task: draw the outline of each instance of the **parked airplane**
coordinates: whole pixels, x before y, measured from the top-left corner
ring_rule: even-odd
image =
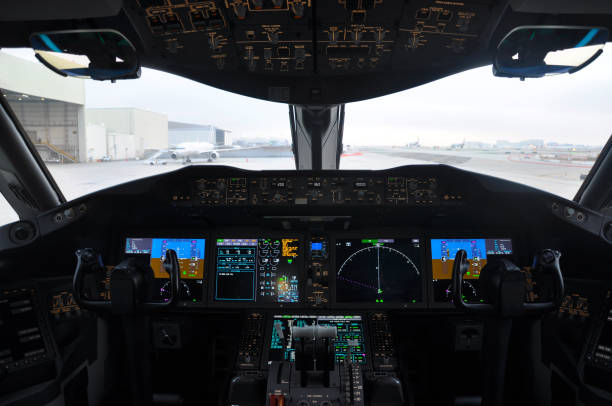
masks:
[[[182,159],[183,163],[190,163],[193,158],[202,158],[207,159],[208,162],[212,162],[220,157],[219,151],[229,150],[236,148],[216,149],[213,144],[206,142],[185,142],[177,145],[176,147],[165,150],[161,150],[157,152],[152,156],[144,161],[145,164],[154,165],[159,163],[161,164],[165,164],[170,160],[175,160]]]

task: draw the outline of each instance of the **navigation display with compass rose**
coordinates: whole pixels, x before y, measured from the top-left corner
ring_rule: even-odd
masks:
[[[421,253],[421,240],[416,238],[408,239],[378,238],[356,239],[336,239],[335,249],[336,267],[336,301],[347,303],[416,303],[422,301],[422,275],[420,259]]]

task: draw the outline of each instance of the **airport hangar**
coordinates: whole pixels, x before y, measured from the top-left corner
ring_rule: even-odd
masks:
[[[230,132],[210,125],[170,122],[165,114],[134,108],[85,108],[86,89],[84,80],[65,77],[56,74],[37,62],[0,52],[0,89],[44,161],[61,163],[112,160],[141,159],[155,151],[175,146],[183,142],[208,142],[217,146],[231,146]]]

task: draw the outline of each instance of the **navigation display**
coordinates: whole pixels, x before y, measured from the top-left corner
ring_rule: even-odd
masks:
[[[215,301],[251,301],[275,303],[299,303],[299,285],[300,267],[299,258],[301,246],[298,238],[268,238],[242,239],[216,239],[216,266]]]
[[[513,255],[512,240],[508,238],[457,238],[447,239],[431,239],[431,248],[432,273],[434,290],[434,300],[440,302],[452,302],[451,291],[453,263],[456,253],[461,249],[466,251],[469,264],[469,269],[464,276],[464,283],[463,290],[464,300],[468,302],[482,302],[478,290],[480,273],[490,259]]]
[[[416,303],[422,301],[421,239],[366,238],[360,239],[338,239],[335,246],[336,270],[336,301],[343,303]]]
[[[357,315],[322,316],[310,315],[274,315],[269,355],[269,361],[295,361],[295,340],[292,334],[292,327],[303,327],[313,325],[337,327],[337,338],[332,340],[335,362],[340,363],[349,360],[353,363],[366,364],[366,354],[364,332],[362,317]]]
[[[202,238],[140,238],[128,237],[125,241],[125,254],[147,258],[154,275],[155,281],[153,299],[162,300],[169,298],[170,292],[169,276],[163,266],[166,250],[171,249],[176,252],[179,264],[181,284],[180,289],[181,300],[188,300],[194,302],[200,302],[202,297],[205,263],[205,254],[206,240]]]

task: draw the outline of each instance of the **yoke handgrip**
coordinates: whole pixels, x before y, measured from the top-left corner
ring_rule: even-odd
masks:
[[[549,272],[554,280],[553,294],[551,300],[546,302],[524,303],[523,308],[526,313],[545,313],[553,310],[560,305],[564,296],[564,283],[560,267],[560,260],[561,254],[559,251],[551,249],[543,249],[535,256],[533,268],[538,272]]]
[[[482,303],[475,304],[466,302],[463,298],[463,280],[464,276],[469,269],[469,263],[467,259],[467,252],[461,248],[456,254],[453,265],[452,277],[453,301],[456,307],[465,309],[474,313],[491,313],[496,309],[492,304]]]

